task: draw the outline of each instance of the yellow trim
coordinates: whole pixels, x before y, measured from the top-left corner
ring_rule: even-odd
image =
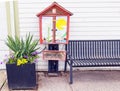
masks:
[[[15,35],[19,37],[20,37],[19,25],[19,21],[18,8],[18,1],[13,1],[14,13],[14,19],[15,31]]]
[[[8,35],[11,36],[12,35],[11,32],[11,24],[10,11],[10,2],[8,0],[6,3],[6,13],[7,21],[7,25]]]
[[[11,36],[12,36],[11,25],[11,19],[10,15],[11,17],[10,12],[10,2],[8,1],[5,3],[6,7],[6,15],[7,23],[7,27],[8,35]],[[11,53],[11,50],[9,50],[9,53]]]

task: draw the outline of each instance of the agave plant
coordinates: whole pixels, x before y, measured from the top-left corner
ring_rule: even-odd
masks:
[[[24,64],[30,62],[30,63],[34,61],[38,56],[38,54],[37,56],[38,52],[35,52],[40,48],[38,47],[37,47],[39,40],[33,40],[33,35],[30,35],[30,32],[28,36],[27,34],[25,39],[24,41],[21,37],[21,39],[16,36],[15,37],[14,39],[12,36],[8,36],[7,39],[6,44],[10,49],[11,50],[13,55],[12,56],[11,58],[10,56],[8,63],[16,63],[17,65]]]

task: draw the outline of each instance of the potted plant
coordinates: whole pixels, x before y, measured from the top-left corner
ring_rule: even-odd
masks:
[[[33,40],[33,36],[29,34],[30,35],[26,35],[26,39],[25,37],[24,41],[22,37],[21,39],[17,37],[14,38],[10,36],[7,37],[6,45],[8,46],[11,51],[10,55],[9,56],[6,60],[7,60],[6,64],[6,68],[8,81],[8,85],[10,89],[26,89],[35,88],[36,86],[36,77],[35,66],[35,62],[38,57],[38,52],[36,51],[40,48],[37,47],[38,43],[38,40]]]

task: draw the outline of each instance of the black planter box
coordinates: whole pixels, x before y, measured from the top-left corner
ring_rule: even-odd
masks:
[[[8,83],[8,87],[11,89],[32,89],[36,88],[36,76],[35,67],[35,63],[31,64],[26,64],[19,66],[18,66],[15,64],[6,64],[7,75]]]

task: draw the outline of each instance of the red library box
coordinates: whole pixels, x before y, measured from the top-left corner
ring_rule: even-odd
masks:
[[[39,21],[40,41],[41,44],[67,44],[69,39],[69,33],[70,21],[70,17],[72,14],[72,13],[61,6],[57,3],[55,2],[54,1],[51,5],[39,13],[38,12],[37,17],[39,17]]]

